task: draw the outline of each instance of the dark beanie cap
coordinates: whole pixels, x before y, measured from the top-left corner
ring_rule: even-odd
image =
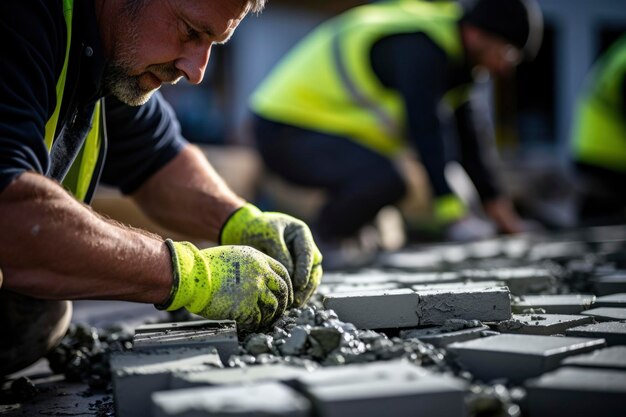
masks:
[[[465,8],[464,15],[461,22],[473,25],[485,31],[499,36],[519,48],[523,50],[528,47],[532,37],[533,38],[541,37],[542,27],[541,17],[534,16],[538,9],[531,10],[527,1],[523,0],[472,0],[464,2]]]

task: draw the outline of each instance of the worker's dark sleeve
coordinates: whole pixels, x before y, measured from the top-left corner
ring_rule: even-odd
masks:
[[[146,180],[155,173],[178,154],[186,142],[181,136],[180,127],[173,110],[158,91],[145,105],[135,107],[126,105],[112,97],[106,97],[106,119],[108,143],[108,150],[102,180],[106,184],[118,187],[123,193],[128,194],[133,192]]]
[[[492,169],[497,156],[491,123],[485,115],[486,111],[474,110],[476,104],[469,100],[455,110],[460,158],[460,162],[475,186],[482,201],[484,202],[498,197],[500,193],[493,174]]]
[[[383,84],[399,92],[405,102],[408,120],[408,136],[417,151],[429,177],[434,195],[439,196],[452,193],[445,179],[444,172],[447,159],[438,113],[439,103],[446,90],[449,63],[445,52],[423,34],[403,34],[390,36],[379,41],[373,46],[371,58],[374,71]]]
[[[0,193],[16,177],[26,171],[33,171],[45,175],[49,168],[50,162],[44,140],[46,122],[52,113],[56,104],[56,80],[62,68],[66,35],[60,1],[0,1],[0,37],[2,44],[0,51]]]

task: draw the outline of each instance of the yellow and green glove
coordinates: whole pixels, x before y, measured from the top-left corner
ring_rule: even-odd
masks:
[[[230,245],[247,245],[255,248],[277,260],[286,268],[292,280],[294,295],[294,306],[302,306],[308,300],[318,287],[322,276],[322,256],[314,241],[310,230],[304,222],[285,214],[272,212],[263,212],[251,204],[246,204],[231,215],[222,228],[220,235],[220,243]]]
[[[174,283],[169,299],[157,308],[171,311],[184,307],[191,312],[209,319],[228,319],[236,321],[239,329],[245,332],[251,332],[266,329],[283,314],[288,305],[293,304],[293,293],[288,273],[280,263],[253,248],[245,246],[220,246],[201,250],[188,242],[174,242],[168,239],[165,243],[170,250],[174,274]]]

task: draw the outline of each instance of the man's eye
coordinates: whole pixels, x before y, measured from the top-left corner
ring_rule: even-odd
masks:
[[[193,40],[198,39],[200,35],[200,33],[193,28],[187,23],[185,21],[185,26],[186,34],[188,39]]]

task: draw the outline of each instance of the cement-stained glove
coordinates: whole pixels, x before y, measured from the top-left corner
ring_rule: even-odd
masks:
[[[293,301],[293,293],[290,280],[284,267],[277,261],[251,247],[243,246],[221,246],[201,250],[187,242],[174,242],[168,239],[166,243],[171,253],[174,273],[174,284],[169,298],[164,304],[156,307],[170,311],[184,307],[191,312],[209,319],[230,319],[236,321],[239,329],[248,332],[266,329],[278,318]]]
[[[300,220],[281,213],[269,212],[263,212],[251,204],[247,204],[235,212],[226,222],[222,228],[220,235],[220,243],[230,245],[248,245],[257,249],[279,261],[288,270],[293,285],[295,306],[301,306],[310,298],[320,283],[322,274],[322,257],[321,253],[315,244],[310,230],[306,224]]]

